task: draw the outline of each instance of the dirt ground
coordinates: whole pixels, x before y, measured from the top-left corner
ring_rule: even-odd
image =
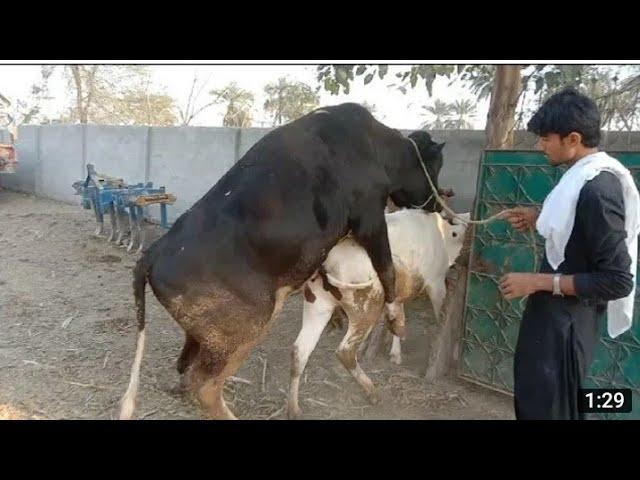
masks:
[[[115,419],[119,401],[126,388],[135,348],[135,320],[130,273],[137,256],[92,235],[95,225],[91,211],[47,199],[0,189],[0,419]],[[380,390],[381,403],[371,406],[358,386],[333,353],[346,330],[327,328],[308,363],[300,388],[300,404],[305,419],[513,419],[512,398],[474,385],[451,375],[428,385],[423,379],[427,351],[422,346],[433,322],[427,298],[408,305],[409,337],[403,345],[403,365],[393,365],[385,354],[362,366]],[[286,393],[288,389],[290,348],[300,328],[302,298],[297,294],[289,298],[275,326],[224,390],[228,405],[240,419],[286,419]],[[135,417],[147,419],[204,419],[197,405],[178,391],[178,374],[174,366],[184,341],[182,331],[147,289],[147,340]],[[161,227],[146,225],[148,239],[162,235]]]

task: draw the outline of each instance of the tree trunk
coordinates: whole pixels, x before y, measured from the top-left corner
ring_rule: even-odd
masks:
[[[82,81],[80,73],[80,67],[77,65],[72,65],[71,68],[76,87],[76,106],[79,122],[85,124],[87,123],[87,116],[86,111],[83,104],[83,92]]]
[[[521,71],[522,67],[519,65],[497,65],[496,68],[489,110],[487,117],[486,140],[486,148],[499,149],[509,148],[513,146],[514,142],[515,126],[515,115],[520,94],[522,89],[521,78]]]
[[[84,115],[85,119],[83,123],[88,123],[88,119],[89,109],[92,103],[93,97],[96,87],[96,83],[95,79],[97,70],[98,72],[99,65],[93,65],[88,75],[87,84],[87,95],[84,106]]]

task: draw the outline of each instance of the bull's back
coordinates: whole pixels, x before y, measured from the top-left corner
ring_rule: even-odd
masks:
[[[348,211],[341,187],[332,172],[323,167],[321,148],[309,161],[300,161],[299,153],[285,149],[281,142],[274,142],[254,150],[235,165],[208,192],[177,220],[170,230],[149,250],[158,276],[172,278],[177,289],[188,278],[190,282],[203,283],[220,281],[231,286],[246,284],[249,276],[256,283],[267,285],[272,289],[304,282],[320,264],[330,249],[346,231]]]

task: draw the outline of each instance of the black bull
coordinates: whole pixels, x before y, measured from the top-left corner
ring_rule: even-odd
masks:
[[[384,288],[392,330],[394,320],[395,276],[388,242],[384,211],[389,196],[398,207],[421,205],[430,212],[439,210],[413,144],[399,132],[380,123],[364,108],[355,104],[343,104],[320,109],[272,131],[254,145],[207,193],[179,218],[168,232],[148,248],[134,269],[134,288],[138,325],[138,344],[129,387],[122,401],[121,418],[130,418],[133,412],[144,343],[145,307],[145,286],[148,282],[158,300],[186,332],[186,341],[178,362],[178,369],[189,392],[195,395],[212,418],[234,418],[221,396],[225,380],[236,372],[277,316],[287,295],[301,288],[322,264],[331,248],[349,232],[366,249]],[[410,134],[435,185],[442,165],[442,144],[435,144],[426,132],[417,131]]]

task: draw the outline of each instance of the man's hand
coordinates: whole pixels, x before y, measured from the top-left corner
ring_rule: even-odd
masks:
[[[525,232],[534,228],[538,217],[539,213],[536,209],[529,207],[518,207],[507,210],[504,218],[511,223],[512,227],[521,232]]]
[[[538,291],[538,275],[534,273],[510,273],[503,276],[500,281],[500,290],[506,300],[510,300],[532,294]]]

